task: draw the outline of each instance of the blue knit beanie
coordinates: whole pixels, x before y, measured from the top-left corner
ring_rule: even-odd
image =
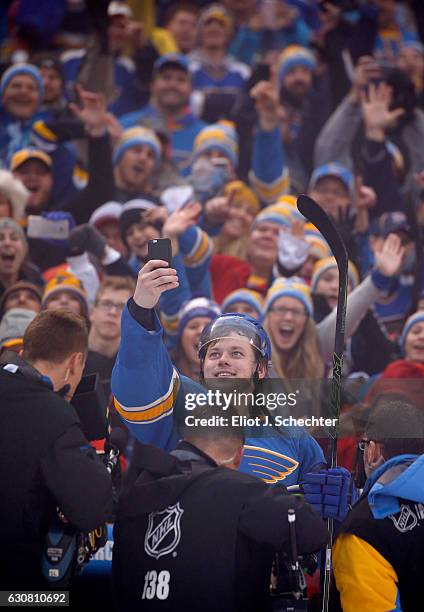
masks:
[[[263,308],[263,301],[262,297],[258,292],[243,288],[242,289],[238,289],[232,292],[226,296],[221,305],[223,313],[227,312],[231,312],[231,306],[236,303],[239,302],[247,304],[256,310],[258,314],[258,319],[260,320],[262,316]]]
[[[313,303],[309,286],[304,282],[302,278],[296,277],[285,278],[283,277],[278,277],[273,283],[267,292],[264,310],[264,315],[266,315],[276,300],[282,297],[291,297],[297,299],[304,307],[308,317],[313,317]]]
[[[234,166],[238,166],[238,156],[239,154],[237,133],[232,123],[227,121],[222,121],[215,124],[211,124],[203,128],[198,134],[195,139],[193,147],[193,158],[195,159],[202,154],[214,149],[220,150],[224,156],[228,157]]]
[[[7,87],[15,76],[22,74],[27,75],[33,78],[36,83],[39,93],[39,102],[41,102],[44,96],[44,84],[40,72],[36,66],[31,64],[22,63],[20,64],[15,64],[9,67],[3,74],[0,83],[0,97],[2,97]]]
[[[288,72],[290,72],[295,66],[300,65],[304,66],[314,72],[316,65],[316,61],[313,52],[309,49],[300,45],[290,45],[284,49],[281,54],[278,61],[277,76],[278,88],[281,90],[284,78]]]
[[[189,321],[197,317],[209,317],[213,320],[222,313],[218,304],[212,300],[204,297],[199,297],[191,300],[183,305],[178,315],[177,341],[180,341],[184,330]]]
[[[138,126],[127,129],[124,131],[113,152],[113,166],[117,165],[125,152],[130,148],[135,146],[146,145],[150,147],[156,159],[156,164],[159,164],[161,157],[161,144],[154,131],[149,128]]]
[[[402,331],[399,341],[400,346],[403,354],[404,354],[405,344],[406,338],[412,327],[416,324],[424,321],[424,311],[418,311],[409,317],[406,322]]]

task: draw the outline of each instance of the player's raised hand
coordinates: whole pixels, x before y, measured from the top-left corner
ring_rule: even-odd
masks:
[[[175,269],[168,267],[168,262],[161,260],[150,260],[140,270],[138,274],[137,283],[133,299],[137,305],[148,309],[153,308],[157,304],[162,293],[169,290],[177,288],[179,284],[177,273]]]

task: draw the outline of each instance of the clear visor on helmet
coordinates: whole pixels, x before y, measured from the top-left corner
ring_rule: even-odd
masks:
[[[207,326],[203,331],[200,339],[198,352],[200,357],[204,357],[208,345],[213,342],[226,338],[234,338],[241,337],[249,342],[252,347],[258,350],[263,357],[266,353],[266,349],[254,324],[239,316],[229,316],[224,318],[219,318]]]

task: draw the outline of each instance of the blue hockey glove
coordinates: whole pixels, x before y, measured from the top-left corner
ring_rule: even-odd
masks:
[[[342,521],[345,517],[350,509],[349,504],[351,475],[348,470],[342,467],[327,469],[323,469],[318,472],[311,472],[306,475],[302,485],[305,501],[311,505],[323,518],[331,518],[337,521]]]

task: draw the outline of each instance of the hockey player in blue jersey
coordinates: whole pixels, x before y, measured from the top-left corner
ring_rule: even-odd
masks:
[[[123,313],[121,331],[121,344],[112,376],[112,390],[115,397],[115,408],[133,435],[142,442],[155,445],[166,450],[173,450],[181,437],[179,427],[187,422],[186,398],[198,396],[232,379],[236,384],[245,381],[242,391],[255,391],[255,386],[267,376],[270,357],[270,344],[268,336],[259,322],[246,315],[228,313],[217,318],[202,333],[199,352],[205,387],[180,374],[172,364],[163,340],[163,330],[154,308],[162,293],[178,286],[178,274],[163,261],[153,260],[146,263],[139,273],[136,290]],[[325,458],[317,442],[304,430],[299,428],[263,427],[259,426],[247,431],[243,460],[240,469],[258,477],[271,484],[280,483],[286,486],[304,483],[307,500],[324,516],[341,519],[347,511],[349,475],[342,467],[325,471]],[[263,416],[269,415],[266,409],[262,409]]]

